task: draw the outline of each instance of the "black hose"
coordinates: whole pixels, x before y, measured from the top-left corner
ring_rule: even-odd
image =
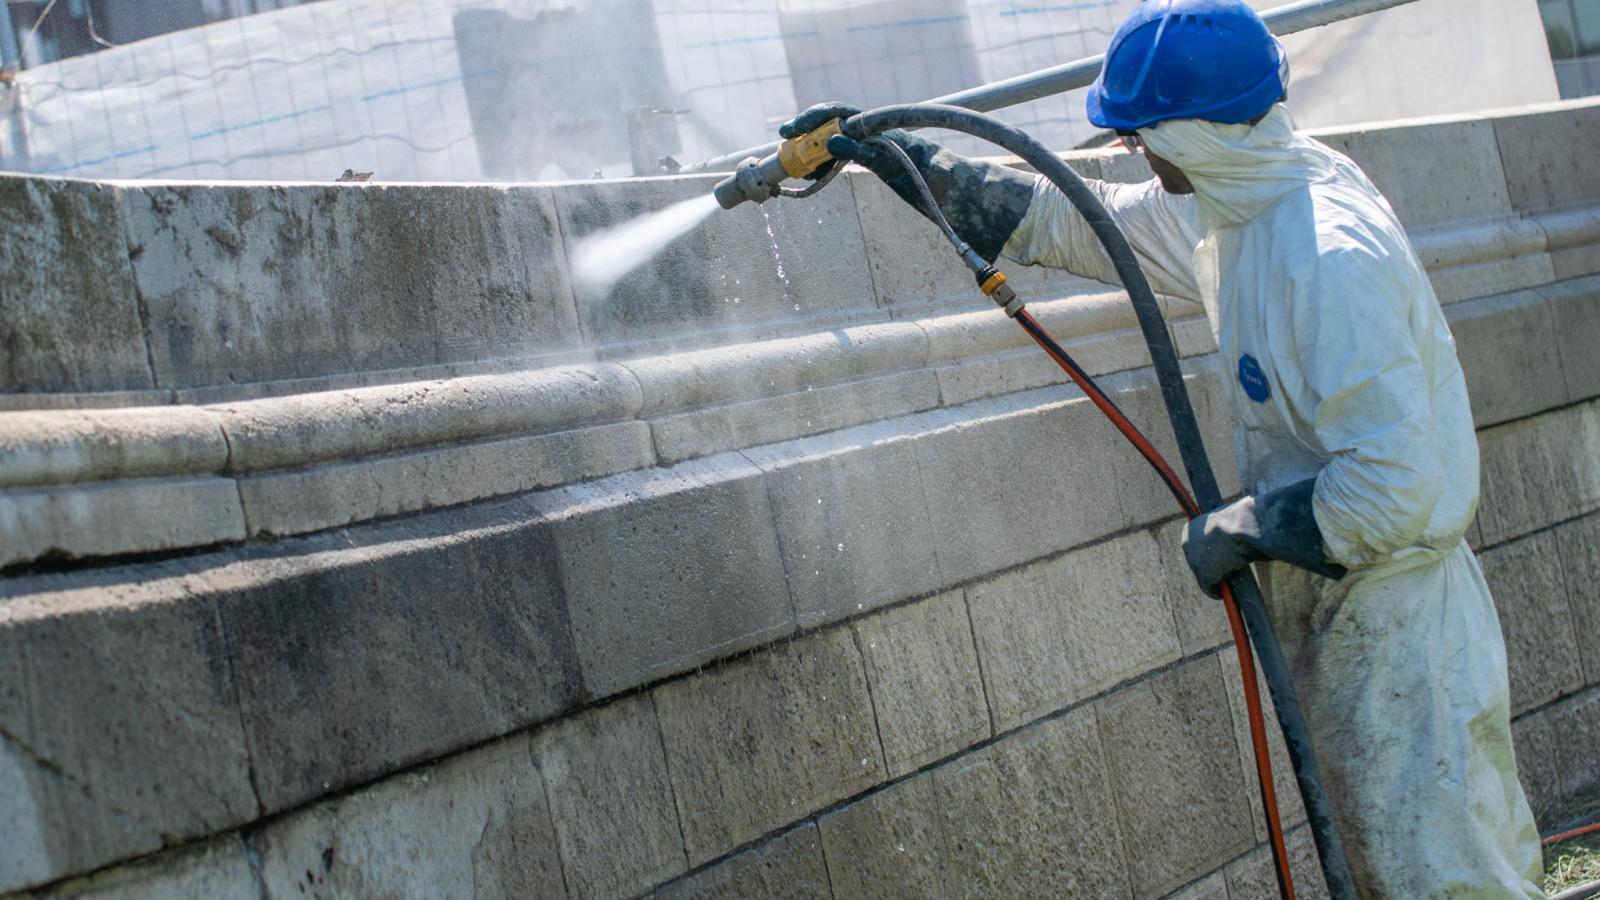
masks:
[[[1060,189],[1089,224],[1106,251],[1130,297],[1150,353],[1168,415],[1195,498],[1203,509],[1215,509],[1223,501],[1204,447],[1173,344],[1158,303],[1125,236],[1092,190],[1058,157],[1027,134],[992,117],[963,108],[936,104],[908,104],[875,108],[847,119],[840,130],[858,142],[891,129],[941,128],[968,134],[995,144],[1020,157]],[[1240,611],[1245,621],[1275,707],[1331,896],[1337,900],[1355,900],[1356,894],[1330,804],[1317,767],[1312,741],[1295,694],[1292,681],[1254,576],[1247,568],[1229,580]]]

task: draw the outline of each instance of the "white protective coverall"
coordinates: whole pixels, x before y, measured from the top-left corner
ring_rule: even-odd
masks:
[[[1269,611],[1289,662],[1355,879],[1363,896],[1390,898],[1540,897],[1541,853],[1536,827],[1516,774],[1509,724],[1509,693],[1504,643],[1487,584],[1463,536],[1475,513],[1479,487],[1477,446],[1465,385],[1447,324],[1423,269],[1387,201],[1348,158],[1296,132],[1287,110],[1278,105],[1255,127],[1180,120],[1140,131],[1149,149],[1180,168],[1196,188],[1189,198],[1166,194],[1155,180],[1134,186],[1091,182],[1134,246],[1155,290],[1203,302],[1218,338],[1221,364],[1239,426],[1238,451],[1245,490],[1259,494],[1316,477],[1313,509],[1329,558],[1350,569],[1338,582],[1275,561],[1260,567]],[[1004,255],[1116,283],[1114,270],[1087,226],[1062,194],[1040,177],[1029,210],[1006,245]]]

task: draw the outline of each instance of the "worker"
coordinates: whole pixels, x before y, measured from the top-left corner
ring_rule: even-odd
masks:
[[[1510,730],[1506,653],[1492,599],[1464,534],[1475,514],[1479,485],[1477,445],[1465,385],[1447,324],[1424,270],[1391,207],[1350,159],[1297,131],[1285,106],[1289,69],[1284,49],[1241,0],[1149,0],[1136,7],[1111,39],[1103,72],[1088,91],[1088,118],[1143,154],[1157,178],[1144,184],[1089,183],[1128,237],[1155,290],[1203,303],[1216,337],[1226,387],[1239,428],[1243,497],[1191,520],[1183,536],[1185,555],[1202,589],[1214,595],[1227,577],[1258,561],[1272,619],[1291,669],[1359,894],[1375,898],[1540,897],[1541,853],[1536,827],[1516,774]],[[1116,271],[1084,219],[1048,180],[1000,165],[968,160],[901,130],[887,134],[908,152],[957,233],[985,258],[1053,266],[1114,284]],[[869,167],[914,206],[921,202],[900,164],[887,149],[836,135],[827,144],[833,155]],[[789,138],[856,109],[824,103],[780,129]]]

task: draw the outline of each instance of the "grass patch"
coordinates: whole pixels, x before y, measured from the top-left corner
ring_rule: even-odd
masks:
[[[1547,895],[1553,895],[1582,884],[1600,881],[1600,833],[1588,835],[1544,848],[1545,875],[1544,888]]]

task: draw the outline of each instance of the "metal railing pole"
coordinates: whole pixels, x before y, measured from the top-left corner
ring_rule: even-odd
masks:
[[[1103,60],[1102,54],[935,98],[927,102],[959,106],[982,112],[987,112],[1050,96],[1089,85],[1099,73]],[[1282,36],[1411,3],[1416,0],[1303,0],[1263,12],[1261,17],[1275,34]],[[747,156],[763,157],[775,151],[779,143],[776,141],[712,158],[685,168],[684,172],[729,171]]]
[[[20,48],[9,4],[6,0],[0,0],[0,68],[13,72],[20,70]]]

